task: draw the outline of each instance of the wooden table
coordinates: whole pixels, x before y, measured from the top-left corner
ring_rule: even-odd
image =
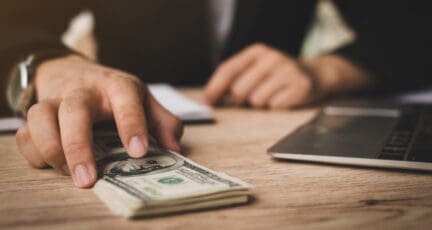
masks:
[[[216,124],[186,126],[183,144],[187,156],[196,162],[210,168],[227,173],[254,185],[254,197],[249,204],[245,205],[135,220],[129,220],[113,215],[92,191],[74,188],[70,178],[58,175],[51,169],[43,170],[31,169],[18,153],[13,135],[0,135],[0,229],[12,228],[51,229],[225,229],[295,229],[299,228],[350,229],[378,228],[383,229],[432,228],[432,174],[347,167],[272,160],[265,150],[278,139],[315,115],[316,109],[307,109],[292,111],[272,111],[232,108],[215,109]],[[200,95],[198,90],[184,90],[187,94],[194,98]]]

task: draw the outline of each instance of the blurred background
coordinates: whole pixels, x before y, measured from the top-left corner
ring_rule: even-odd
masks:
[[[347,24],[342,15],[338,10],[332,0],[319,0],[316,6],[314,19],[310,26],[309,31],[306,36],[302,47],[301,56],[306,57],[311,57],[322,54],[331,52],[341,47],[349,44],[355,41],[355,31]],[[96,22],[91,11],[85,10],[71,19],[69,27],[62,36],[62,40],[64,44],[73,49],[85,54],[93,59],[97,59],[97,42],[93,32]]]

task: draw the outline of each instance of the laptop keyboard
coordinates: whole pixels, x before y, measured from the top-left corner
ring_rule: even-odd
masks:
[[[409,148],[413,135],[415,131],[419,116],[418,112],[410,110],[406,110],[408,111],[403,111],[395,127],[395,128],[389,136],[389,138],[387,142],[382,149],[378,157],[379,159],[400,160],[404,160]]]
[[[410,151],[408,152],[407,160],[411,161],[432,162],[432,111],[431,110],[422,113],[419,119],[418,131],[417,132]]]
[[[379,159],[396,160],[421,161],[422,162],[432,162],[432,110],[424,108],[419,107],[415,108],[409,108],[403,109],[400,117],[386,144],[384,146],[378,156]]]

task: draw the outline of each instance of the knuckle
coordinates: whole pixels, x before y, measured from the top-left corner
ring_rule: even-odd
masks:
[[[61,160],[63,154],[62,149],[60,146],[54,143],[46,143],[42,149],[40,149],[40,154],[42,155],[46,162],[48,162],[52,165],[55,166],[59,166],[62,162],[59,161]]]
[[[59,109],[59,113],[61,114],[62,112],[71,113],[75,112],[81,108],[83,107],[83,106],[82,102],[73,97],[67,97],[69,98],[65,98],[61,103]]]
[[[112,88],[117,89],[117,87],[125,88],[126,87],[135,87],[139,86],[139,81],[134,78],[130,76],[124,75],[118,75],[118,77],[112,79],[111,82],[111,87],[114,87]]]
[[[137,78],[133,76],[127,75],[119,75],[118,77],[114,78],[109,82],[108,87],[108,92],[114,95],[118,95],[126,91],[131,91],[139,93],[140,97],[142,97],[145,95],[146,89],[145,85]]]
[[[141,114],[138,112],[132,110],[130,111],[124,111],[120,112],[117,114],[115,114],[116,118],[116,122],[118,123],[120,132],[128,136],[145,132],[145,117]]]
[[[72,140],[64,144],[63,148],[65,152],[65,154],[70,154],[72,155],[81,153],[87,150],[87,147],[86,142],[78,139],[79,140]]]
[[[73,79],[75,80],[70,82],[72,83],[65,85],[64,89],[60,95],[61,95],[61,99],[65,98],[66,97],[71,94],[73,94],[76,90],[84,87],[88,87],[89,85],[89,83],[85,80]],[[78,76],[77,78],[79,78]]]
[[[125,123],[129,123],[133,124],[139,121],[144,121],[144,115],[140,112],[137,110],[133,110],[129,108],[120,108],[116,115],[119,121],[120,122],[124,124]]]
[[[124,75],[123,78],[122,78],[126,85],[130,85],[136,87],[142,87],[143,85],[141,81],[137,78],[131,75]]]
[[[253,95],[250,98],[249,96],[249,100],[248,100],[251,105],[255,107],[262,107],[264,106],[264,102],[263,101],[260,97]]]
[[[36,104],[35,104],[31,106],[27,112],[28,119],[29,118],[31,118],[39,116],[47,113],[50,112],[51,108],[47,103],[41,102]]]
[[[231,93],[235,98],[240,99],[244,98],[245,95],[244,88],[241,84],[234,84],[231,89]]]
[[[103,68],[100,72],[100,76],[110,81],[114,81],[119,78],[123,75],[125,75],[122,72],[114,70],[114,69],[107,68]]]
[[[63,111],[70,112],[76,111],[77,109],[82,110],[86,110],[86,108],[90,108],[90,101],[93,97],[93,95],[91,89],[85,88],[79,88],[74,90],[65,96],[62,100],[59,107],[59,112]]]
[[[71,98],[78,99],[85,98],[91,95],[93,95],[92,94],[94,90],[92,87],[78,87],[70,92],[65,98]]]
[[[19,128],[16,133],[16,138],[18,142],[18,144],[22,142],[24,142],[28,140],[29,138],[29,131],[27,127],[28,126],[24,126],[20,128]]]
[[[276,101],[273,101],[269,103],[269,108],[274,109],[284,109],[288,107],[280,102]]]
[[[105,69],[105,68],[101,70],[100,75],[105,78],[108,79],[113,79],[117,78],[119,74],[116,72],[109,69]]]
[[[89,98],[93,97],[92,96],[92,89],[90,88],[80,87],[82,88],[77,88],[66,94],[62,100],[62,104],[73,105],[79,105],[81,104]]]

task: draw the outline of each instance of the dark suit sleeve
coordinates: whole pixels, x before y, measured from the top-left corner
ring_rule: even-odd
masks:
[[[375,90],[382,92],[390,92],[398,90],[404,90],[422,87],[432,87],[432,78],[427,74],[431,72],[429,61],[431,53],[431,35],[427,31],[427,23],[431,21],[430,13],[428,12],[428,7],[418,3],[413,4],[400,1],[373,1],[369,0],[359,1],[347,1],[341,0],[336,2],[339,9],[350,26],[353,27],[357,34],[357,38],[355,43],[337,50],[336,53],[346,57],[352,61],[367,69],[376,77],[377,81]]]
[[[313,18],[316,4],[316,0],[274,0],[270,1],[266,0],[237,0],[237,10],[228,45],[223,56],[226,58],[236,53],[249,45],[256,43],[264,43],[294,56],[299,56],[302,43],[308,28]]]
[[[61,42],[60,36],[66,29],[70,19],[80,11],[84,6],[85,2],[75,1],[66,1],[44,0],[37,1],[15,0],[7,0],[0,3],[0,79],[2,94],[0,97],[0,110],[5,110],[6,105],[4,92],[8,81],[9,73],[13,65],[31,53],[60,50],[69,51]]]

